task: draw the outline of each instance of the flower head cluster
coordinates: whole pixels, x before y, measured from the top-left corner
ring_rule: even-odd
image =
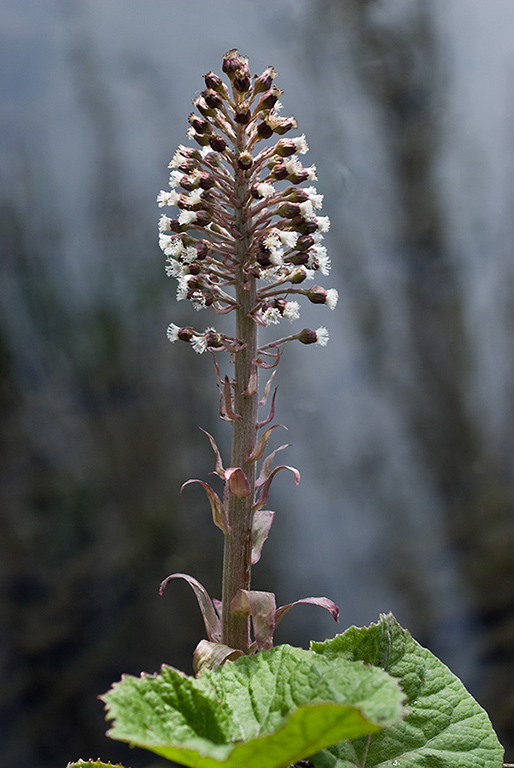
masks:
[[[257,324],[264,326],[298,319],[300,307],[294,295],[304,295],[314,304],[325,304],[333,310],[337,302],[337,292],[314,285],[306,286],[317,274],[328,275],[331,263],[322,242],[324,233],[329,229],[329,218],[318,214],[323,198],[312,184],[316,177],[315,166],[305,167],[298,157],[309,151],[304,135],[289,137],[284,136],[297,127],[296,119],[279,115],[281,90],[274,85],[275,71],[269,66],[259,77],[251,78],[247,59],[233,50],[224,55],[223,68],[228,84],[212,71],[205,75],[205,88],[193,103],[198,113],[190,114],[188,136],[197,146],[179,146],[170,164],[169,189],[160,192],[156,200],[160,207],[175,207],[179,211],[173,218],[163,213],[159,222],[159,244],[166,257],[165,272],[178,280],[177,300],[189,299],[197,310],[209,307],[224,314],[240,308],[236,284],[255,285],[253,306],[246,310]],[[238,340],[219,334],[212,328],[200,333],[191,328],[179,328],[173,324],[168,327],[168,338],[189,341],[196,351],[237,348]],[[327,343],[326,331],[320,337]]]

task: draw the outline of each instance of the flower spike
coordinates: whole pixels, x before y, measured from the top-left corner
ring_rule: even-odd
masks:
[[[259,560],[273,520],[273,513],[265,509],[274,476],[284,468],[292,472],[297,485],[301,477],[297,469],[284,465],[273,468],[274,456],[289,445],[282,445],[265,455],[273,431],[280,425],[274,424],[277,387],[272,392],[272,381],[286,344],[291,341],[324,346],[329,342],[327,329],[294,328],[301,314],[301,300],[333,310],[337,306],[338,291],[308,282],[329,273],[330,259],[322,242],[331,222],[321,212],[323,197],[312,184],[317,179],[316,167],[303,161],[309,147],[304,133],[295,134],[296,119],[279,115],[283,91],[275,84],[276,73],[271,66],[253,78],[247,58],[233,48],[223,56],[222,77],[210,70],[204,77],[205,86],[193,101],[194,110],[188,117],[187,135],[190,145],[179,145],[170,162],[169,187],[158,194],[159,218],[159,245],[164,255],[165,274],[177,281],[177,301],[190,301],[195,310],[235,316],[233,336],[208,326],[204,331],[170,322],[166,331],[168,340],[187,342],[197,354],[211,352],[220,393],[219,418],[230,423],[232,434],[230,466],[226,469],[214,437],[205,431],[216,458],[214,473],[224,481],[223,502],[206,481],[189,479],[182,487],[194,482],[202,485],[209,499],[213,520],[225,535],[220,638],[208,641],[223,644],[226,652],[201,643],[195,654],[195,664],[207,667],[231,658],[232,648],[247,654],[252,647],[249,638],[250,616],[258,649],[271,647],[276,608],[268,593],[256,593],[250,589],[251,566]],[[286,321],[293,326],[291,333],[259,345],[259,328],[272,328]],[[227,374],[214,358],[226,351],[233,369]],[[271,370],[261,397],[259,393],[259,370]],[[271,396],[267,416],[259,411]]]

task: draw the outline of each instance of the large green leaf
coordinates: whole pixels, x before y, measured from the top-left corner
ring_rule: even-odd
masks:
[[[428,650],[423,648],[397,622],[393,615],[381,616],[379,622],[363,628],[352,627],[343,634],[322,643],[312,643],[312,649],[326,658],[359,660],[385,670],[398,679],[408,697],[406,705],[407,715],[403,721],[382,732],[350,742],[343,741],[310,758],[315,768],[371,768],[379,765],[383,768],[502,768],[503,751],[486,713],[452,672]]]
[[[111,762],[105,763],[98,760],[96,761],[91,760],[85,761],[80,759],[77,761],[72,763],[68,763],[67,768],[123,768],[123,766],[119,764],[113,765]]]
[[[313,652],[284,645],[230,662],[214,670],[202,672],[196,680],[168,666],[163,666],[159,675],[125,676],[103,697],[107,708],[107,717],[115,722],[108,734],[113,738],[146,748],[166,758],[193,768],[219,768],[221,762],[225,768],[283,768],[341,739],[353,739],[398,722],[403,715],[403,694],[396,680],[380,669],[341,658],[329,659]]]

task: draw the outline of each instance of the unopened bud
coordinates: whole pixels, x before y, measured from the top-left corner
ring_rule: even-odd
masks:
[[[300,207],[298,204],[292,203],[286,201],[278,205],[276,209],[278,215],[284,218],[291,219],[300,215]]]
[[[189,124],[193,127],[196,132],[201,134],[206,133],[210,133],[212,130],[210,123],[204,118],[200,117],[194,113],[190,113],[188,120]]]
[[[241,93],[245,93],[250,90],[251,86],[251,79],[248,68],[247,66],[248,73],[245,69],[237,73],[234,78],[233,85],[235,89]]]
[[[322,287],[316,285],[305,291],[305,294],[310,301],[315,304],[325,304],[326,302],[328,291]]]
[[[262,94],[255,109],[255,113],[266,110],[271,110],[275,105],[283,91],[275,86],[272,86],[272,88]]]
[[[292,202],[300,203],[309,200],[310,198],[309,192],[305,189],[292,186],[283,191],[283,197],[286,198]]]
[[[204,171],[199,174],[199,184],[200,188],[204,190],[208,190],[212,188],[216,184],[216,180],[212,175]]]
[[[332,311],[338,303],[338,293],[336,289],[332,289],[326,290],[319,286],[313,286],[313,287],[305,291],[305,294],[310,301],[315,304],[326,304]]]
[[[282,163],[277,163],[272,167],[271,172],[272,177],[278,180],[282,180],[288,177],[288,171],[284,163],[280,162]]]
[[[206,240],[201,240],[194,243],[194,247],[197,252],[197,259],[202,260],[206,258],[209,252],[209,246]]]
[[[210,71],[204,77],[205,83],[208,89],[213,90],[223,96],[228,96],[228,91],[226,86],[223,82],[221,78],[214,72]]]
[[[195,224],[199,226],[205,226],[209,223],[211,219],[211,215],[205,210],[199,210],[196,214]]]
[[[321,346],[326,346],[329,340],[329,335],[327,329],[323,327],[319,327],[316,331],[306,328],[301,331],[297,336],[297,338],[301,343],[308,344],[316,343]]]
[[[274,149],[274,154],[278,155],[281,157],[288,157],[294,154],[297,150],[295,141],[291,139],[280,139],[277,143]]]
[[[299,267],[290,272],[289,279],[292,284],[298,284],[302,282],[306,279],[307,275],[306,271],[300,267]]]
[[[216,109],[209,106],[203,96],[199,96],[193,101],[193,105],[197,108],[204,117],[213,117],[216,113]]]
[[[188,274],[193,275],[198,275],[202,272],[200,264],[194,262],[186,266],[187,272]]]
[[[298,252],[288,255],[287,261],[295,265],[304,265],[308,263],[309,257],[307,253],[303,252]]]
[[[210,138],[208,134],[200,134],[195,132],[192,137],[200,146],[204,147],[208,145],[209,143],[209,138]]]
[[[315,331],[311,329],[305,328],[297,335],[297,339],[304,344],[309,344],[316,343],[317,339],[317,335]]]
[[[203,90],[202,95],[205,100],[206,104],[211,108],[215,110],[220,108],[223,102],[220,94],[215,91],[211,89]]]
[[[208,142],[212,149],[217,152],[222,152],[226,149],[227,145],[227,141],[223,137],[218,134],[214,134],[210,136]]]
[[[272,126],[275,133],[279,135],[283,135],[292,129],[297,127],[297,122],[294,117],[284,118],[276,116],[273,121]]]
[[[183,327],[178,330],[177,335],[178,339],[183,341],[190,342],[195,334],[193,327]]]
[[[232,49],[223,56],[222,70],[227,75],[233,83],[236,76],[242,77],[246,76],[250,77],[250,71],[248,65],[248,58],[238,54],[237,49]]]
[[[294,248],[298,251],[305,251],[312,247],[316,243],[312,235],[301,235],[298,239]]]
[[[273,130],[266,121],[262,121],[264,122],[259,123],[257,127],[257,133],[258,137],[262,139],[266,139],[273,135]]]
[[[249,104],[247,102],[243,102],[236,106],[236,110],[234,118],[235,122],[242,125],[245,125],[249,123],[251,116],[251,112]]]
[[[263,73],[258,77],[256,79],[254,83],[254,93],[256,94],[264,92],[270,89],[273,81],[277,74],[275,70],[271,67],[267,67]]]
[[[243,151],[237,158],[238,167],[244,170],[248,170],[252,166],[253,160],[252,155],[247,151]]]
[[[303,235],[310,235],[318,230],[318,225],[316,219],[308,219],[303,216],[298,216],[291,220],[291,224],[295,230]]]

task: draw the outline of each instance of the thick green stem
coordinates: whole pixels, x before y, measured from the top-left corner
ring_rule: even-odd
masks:
[[[247,461],[256,446],[258,404],[256,359],[258,344],[257,325],[249,313],[256,303],[256,279],[245,272],[244,268],[250,243],[250,223],[245,217],[245,205],[248,198],[248,190],[243,171],[236,175],[235,193],[238,204],[235,215],[235,222],[239,236],[236,242],[237,254],[239,262],[236,285],[236,298],[239,305],[236,312],[237,338],[244,343],[244,348],[235,354],[234,411],[241,417],[233,421],[231,467],[240,467],[245,474],[250,488],[250,496],[238,497],[228,494],[228,519],[231,530],[225,537],[222,596],[222,643],[247,653],[250,641],[248,616],[230,610],[230,603],[239,589],[249,590],[251,582],[252,507],[255,495],[255,462]]]

